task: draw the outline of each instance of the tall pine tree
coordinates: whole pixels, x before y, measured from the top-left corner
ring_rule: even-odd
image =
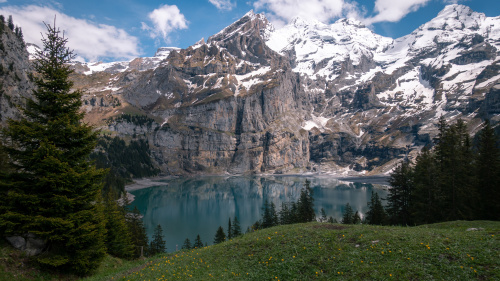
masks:
[[[199,234],[198,234],[193,245],[193,248],[203,248],[203,243]]]
[[[353,220],[352,222],[353,224],[357,224],[361,223],[361,218],[358,211],[357,210],[353,216]]]
[[[149,241],[146,233],[146,229],[142,220],[142,216],[140,212],[135,206],[131,213],[127,214],[126,218],[127,220],[128,226],[130,233],[132,243],[135,247],[135,252],[134,257],[137,258],[143,254],[148,251],[148,247]]]
[[[226,234],[225,234],[223,229],[220,225],[216,232],[214,239],[214,244],[218,244],[224,242],[226,239]]]
[[[242,234],[241,229],[241,227],[238,219],[235,215],[232,226],[232,236],[235,237],[240,236]]]
[[[21,108],[25,116],[20,121],[9,120],[7,128],[3,130],[6,149],[12,170],[2,176],[0,183],[1,189],[7,190],[3,208],[0,214],[0,226],[7,235],[21,235],[31,233],[45,240],[47,244],[47,250],[36,259],[43,265],[84,275],[97,268],[105,255],[104,239],[105,235],[104,221],[100,201],[100,184],[106,171],[96,169],[87,159],[96,144],[97,134],[91,126],[82,123],[83,115],[80,111],[82,91],[71,91],[73,83],[68,79],[72,71],[67,63],[75,56],[66,48],[67,40],[55,26],[46,25],[48,31],[43,40],[43,51],[38,52],[34,66],[39,75],[34,78],[37,88],[33,93],[33,98],[26,101],[26,105]]]
[[[476,188],[479,192],[480,196],[480,209],[479,218],[491,220],[500,220],[500,150],[498,147],[498,139],[488,120],[484,122],[484,127],[479,134],[478,154],[476,158]]]
[[[109,192],[105,199],[105,209],[104,207],[106,222],[106,227],[107,231],[106,236],[106,242],[107,252],[112,255],[118,257],[128,259],[132,258],[134,256],[135,250],[130,233],[130,230],[125,217],[125,210],[114,200],[114,196]]]
[[[306,180],[304,187],[301,191],[299,199],[297,203],[297,217],[299,222],[309,222],[315,220],[316,216],[314,209],[314,204],[313,191],[310,185],[310,181]]]
[[[327,218],[326,212],[324,208],[321,208],[320,213],[320,222],[324,222],[323,223],[328,221],[328,216]]]
[[[410,207],[413,220],[415,224],[421,224],[437,222],[442,220],[442,213],[440,210],[440,203],[444,198],[445,194],[443,194],[439,181],[440,170],[437,167],[436,155],[427,149],[423,149],[422,151],[416,159],[415,167],[413,169],[413,181],[414,187],[412,193],[412,203]]]
[[[281,207],[281,209],[278,213],[279,220],[279,224],[283,225],[290,224],[294,223],[295,221],[290,206],[289,208],[290,203],[288,203],[282,202]]]
[[[440,201],[440,207],[441,215],[444,220],[471,219],[476,215],[478,197],[474,183],[474,170],[473,162],[474,158],[472,154],[470,140],[465,123],[460,119],[453,125],[447,126],[445,121],[440,120],[440,131],[435,148],[437,169],[441,172],[438,180],[443,197]]]
[[[190,238],[186,238],[181,249],[185,249],[189,250],[193,248],[189,239]]]
[[[278,217],[275,206],[274,202],[269,203],[267,199],[266,198],[263,209],[262,219],[260,223],[260,227],[258,228],[263,228],[261,229],[272,227],[278,225]]]
[[[162,228],[160,224],[158,224],[155,228],[151,243],[150,244],[149,251],[150,255],[155,255],[157,254],[166,252],[167,248],[166,247],[166,242],[165,242]]]
[[[395,168],[394,172],[390,175],[389,182],[391,186],[387,199],[388,203],[387,210],[391,224],[396,225],[408,225],[412,224],[411,211],[410,213],[411,203],[411,194],[413,187],[412,168],[409,162],[405,161]]]
[[[344,224],[351,224],[353,223],[353,219],[354,213],[353,215],[353,210],[349,203],[348,202],[345,206],[344,212],[343,213],[343,217],[341,223]]]
[[[14,26],[15,28],[13,21],[12,15],[9,15],[8,18],[7,24],[8,28],[12,31],[14,31]]]
[[[383,225],[386,224],[387,220],[387,215],[380,199],[378,193],[372,191],[371,198],[370,202],[368,204],[368,208],[369,210],[367,211],[365,220],[367,224],[379,225]]]

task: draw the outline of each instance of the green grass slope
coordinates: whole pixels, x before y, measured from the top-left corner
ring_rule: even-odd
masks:
[[[364,280],[500,280],[500,222],[480,221],[459,221],[414,227],[386,227],[363,225],[346,225],[322,223],[312,223],[280,226],[251,233],[224,243],[199,249],[157,256],[144,261],[125,261],[108,257],[95,275],[82,279],[87,281],[108,280]],[[12,257],[13,251],[6,252],[6,245],[2,245],[0,254],[0,280],[75,280],[76,277],[47,274],[35,269],[31,270]],[[468,227],[479,229],[474,231],[467,231]]]
[[[113,277],[120,280],[313,280],[500,280],[500,261],[499,250],[500,222],[477,221],[471,222],[460,221],[415,227],[384,227],[361,225],[346,226],[337,224],[313,223],[281,226],[259,231],[218,245],[190,251],[174,253],[149,262],[146,267],[126,275]],[[468,228],[478,228],[478,231],[467,231]]]

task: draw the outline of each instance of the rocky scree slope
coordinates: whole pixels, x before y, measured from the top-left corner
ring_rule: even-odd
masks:
[[[76,86],[87,89],[86,108],[91,121],[105,126],[106,130],[123,137],[142,136],[152,145],[153,156],[165,174],[198,173],[272,173],[318,171],[338,174],[387,172],[398,160],[407,155],[413,158],[423,146],[431,144],[437,132],[436,124],[440,115],[451,121],[462,118],[471,124],[470,133],[478,132],[482,118],[489,118],[496,124],[500,119],[500,76],[497,56],[500,48],[500,17],[490,18],[463,5],[449,5],[429,22],[424,24],[409,35],[394,40],[377,35],[355,20],[342,19],[330,25],[296,19],[282,29],[276,30],[263,15],[251,12],[218,33],[186,49],[169,51],[169,55],[149,68],[128,68],[118,72],[107,70],[75,74]],[[123,113],[148,115],[154,122],[148,126],[119,122],[112,117]]]

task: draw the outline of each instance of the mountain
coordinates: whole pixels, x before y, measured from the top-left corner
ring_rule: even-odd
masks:
[[[500,120],[500,79],[498,54],[500,47],[500,17],[487,17],[462,5],[449,5],[434,18],[406,36],[396,39],[379,36],[361,23],[351,19],[341,19],[331,25],[297,18],[281,29],[275,29],[262,14],[250,12],[218,33],[186,49],[159,50],[164,55],[153,58],[139,58],[126,63],[92,64],[74,63],[76,72],[73,78],[76,87],[87,91],[84,102],[88,121],[101,127],[103,131],[126,139],[146,138],[151,146],[154,159],[165,174],[286,173],[321,172],[347,175],[387,173],[403,156],[413,158],[425,146],[430,146],[437,133],[437,121],[441,115],[450,121],[461,118],[468,122],[471,135],[477,132],[483,119],[488,118],[496,125]],[[144,115],[148,122],[138,122],[139,119],[121,118],[122,114]]]
[[[32,74],[33,68],[29,61],[29,54],[21,37],[20,38],[5,25],[0,27],[0,127],[5,126],[8,119],[20,117],[20,113],[16,105],[24,103],[24,98],[30,97],[34,86]]]
[[[281,54],[290,58],[295,72],[300,73],[303,78],[302,87],[313,100],[311,114],[304,127],[311,135],[311,160],[324,163],[332,160],[343,165],[355,163],[357,169],[370,169],[382,165],[391,159],[398,159],[408,148],[415,152],[425,145],[429,145],[436,134],[436,121],[442,115],[451,120],[462,118],[471,123],[471,133],[478,129],[480,117],[498,121],[499,107],[499,69],[497,57],[499,46],[499,17],[489,18],[462,5],[449,5],[432,20],[408,35],[395,40],[378,36],[356,21],[343,19],[329,25],[316,22],[310,23],[297,19],[271,36],[267,44]],[[350,139],[348,151],[342,148],[344,138]]]
[[[330,25],[324,24],[318,21],[310,22],[303,20],[299,18],[295,18],[290,24],[272,33],[266,42],[269,47],[280,54],[291,58],[294,71],[308,76],[312,79],[316,80],[323,76],[329,82],[339,77],[342,72],[343,63],[348,62],[355,68],[361,68],[360,71],[366,71],[373,66],[366,63],[373,59],[374,55],[380,53],[394,41],[390,38],[383,37],[375,34],[360,22],[352,19],[342,19]]]

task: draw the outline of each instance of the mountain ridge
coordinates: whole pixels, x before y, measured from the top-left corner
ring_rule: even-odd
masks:
[[[74,77],[76,87],[89,90],[84,107],[91,122],[118,136],[129,138],[139,135],[149,140],[156,161],[165,174],[223,173],[295,173],[318,172],[340,175],[387,173],[402,157],[415,157],[422,147],[432,145],[432,140],[437,133],[437,121],[441,115],[451,122],[460,117],[470,124],[470,134],[477,132],[483,119],[488,118],[495,124],[500,121],[500,80],[498,60],[500,45],[500,17],[487,17],[462,5],[449,5],[434,18],[407,35],[396,39],[378,36],[356,20],[341,19],[332,24],[310,23],[297,18],[282,29],[275,29],[263,15],[250,12],[224,29],[186,49],[171,50],[165,58],[146,67],[110,69],[99,72],[77,71]],[[143,128],[134,124],[118,124],[112,117],[123,113],[147,115],[156,121],[152,128]]]

